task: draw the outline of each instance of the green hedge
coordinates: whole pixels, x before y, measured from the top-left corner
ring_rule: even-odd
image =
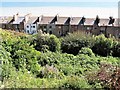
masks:
[[[77,55],[81,49],[81,48],[86,47],[91,48],[93,52],[97,55],[104,56],[109,56],[120,57],[120,42],[114,38],[107,38],[103,35],[95,36],[89,36],[91,35],[86,36],[85,34],[78,33],[74,33],[72,34],[71,34],[67,36],[62,38],[61,41],[62,39],[61,48],[62,52],[65,53]]]

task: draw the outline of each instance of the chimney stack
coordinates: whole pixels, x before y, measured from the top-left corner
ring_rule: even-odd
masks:
[[[80,24],[84,25],[86,18],[83,16],[80,22]]]
[[[98,25],[100,21],[99,16],[97,14],[96,19],[94,23],[96,25]]]
[[[111,15],[109,18],[109,26],[110,24],[114,25],[115,20]]]
[[[27,22],[32,15],[30,12],[29,14],[25,15],[25,22]]]
[[[15,14],[17,15],[13,15],[14,22],[15,21],[18,19],[19,13]]]

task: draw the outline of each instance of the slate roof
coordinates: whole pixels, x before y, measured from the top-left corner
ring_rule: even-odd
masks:
[[[73,25],[78,25],[79,24],[81,19],[83,18],[81,17],[71,17],[71,21],[70,24]]]
[[[23,22],[24,18],[25,17],[18,17],[16,21],[13,21],[12,25],[13,24],[20,24],[20,22]]]
[[[120,26],[120,21],[119,23],[118,18],[115,18],[114,26]]]
[[[0,19],[0,23],[2,24],[6,24],[10,23],[10,22],[13,18],[14,17],[6,16],[1,16]]]
[[[86,18],[85,21],[84,25],[94,25],[95,18]]]
[[[68,19],[68,17],[58,17],[57,20],[56,25],[61,24],[59,25],[64,25]]]
[[[30,17],[27,22],[28,24],[32,24],[36,22],[35,21],[39,18],[37,17]]]
[[[109,20],[110,19],[100,19],[99,27],[100,26],[108,26]]]
[[[42,18],[41,16],[41,21],[39,21],[39,24],[50,24],[51,22],[54,18],[55,17],[47,16],[43,16]]]

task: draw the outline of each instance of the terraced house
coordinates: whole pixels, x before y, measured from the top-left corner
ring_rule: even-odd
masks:
[[[45,33],[49,33],[52,34],[52,32],[55,28],[55,26],[52,22],[54,18],[53,16],[45,16],[41,15],[39,18],[38,27],[38,31],[42,30],[44,34]]]
[[[13,17],[9,16],[3,16],[1,17],[0,18],[0,28],[5,29],[11,29],[12,25],[11,24],[14,20],[13,21]]]
[[[99,35],[100,34],[105,34],[106,37],[113,36],[117,37],[115,38],[120,38],[120,23],[118,18],[108,17],[110,18],[99,18],[97,15],[96,18],[87,18],[83,16],[84,17],[62,17],[58,15],[54,16],[43,16],[43,15],[36,17],[38,16],[33,16],[30,14],[28,14],[24,16],[19,16],[19,14],[15,14],[17,15],[6,17],[2,16],[1,18],[0,16],[0,27],[4,29],[13,30],[30,34],[35,34],[39,32],[40,31],[44,32],[42,33],[47,33],[56,35],[58,37],[67,35],[68,33],[72,33],[77,31],[86,33],[87,34]]]
[[[38,29],[38,27],[39,17],[31,16],[31,14],[29,14],[25,16],[26,23],[25,24],[25,31],[24,29],[25,33],[32,34],[36,34]]]

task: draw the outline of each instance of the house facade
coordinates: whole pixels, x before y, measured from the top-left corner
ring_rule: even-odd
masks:
[[[19,14],[17,14],[12,17],[0,17],[0,28],[13,30],[21,32],[24,32],[30,34],[35,34],[39,32],[40,31],[44,32],[42,33],[47,33],[56,35],[58,37],[67,35],[68,33],[72,33],[76,31],[77,31],[88,34],[95,35],[103,34],[107,37],[111,36],[115,36],[116,38],[120,38],[120,25],[119,18],[115,18],[115,20],[113,17],[105,18],[99,18],[97,15],[96,18],[92,18],[78,17],[62,17],[57,15],[55,16],[44,16],[42,15],[38,17],[33,16],[30,14],[28,14],[24,16],[19,16]]]
[[[80,24],[79,24],[81,20],[81,17],[71,17],[70,24],[70,33],[72,33],[78,30],[82,30],[82,28]]]
[[[53,34],[53,30],[55,29],[55,25],[51,22],[53,21],[55,17],[51,16],[41,16],[39,17],[38,28],[38,33],[40,30],[44,32],[42,33],[48,33]]]
[[[55,28],[53,31],[53,35],[54,33],[57,37],[64,36],[69,33],[67,32],[70,32],[70,17],[62,17],[56,16],[53,24],[54,24]]]
[[[27,18],[29,19],[27,20],[26,21],[25,28],[25,32],[28,34],[36,34],[38,29],[38,25],[39,19],[40,18],[31,16]]]
[[[11,26],[11,22],[13,22],[13,17],[7,16],[3,16],[1,17],[0,18],[0,28],[5,29],[9,29],[7,30],[11,29],[12,25]]]
[[[11,29],[15,31],[21,32],[25,32],[24,31],[25,26],[24,28],[25,21],[25,17],[18,16],[20,15],[18,14],[17,14],[13,16],[13,20],[15,20],[10,24],[12,25]]]
[[[99,27],[100,25],[100,35],[102,33],[103,34],[107,37],[113,36],[117,38],[119,38],[120,27],[119,27],[118,23],[118,19],[115,19],[110,17],[109,19],[101,19],[100,22]]]

